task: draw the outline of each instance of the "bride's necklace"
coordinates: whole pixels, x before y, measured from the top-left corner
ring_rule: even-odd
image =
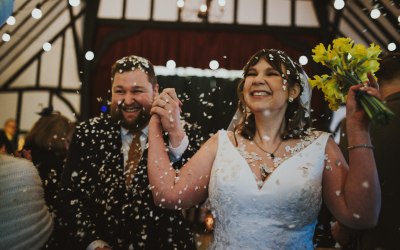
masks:
[[[257,181],[257,184],[260,188],[263,184],[263,183],[268,176],[270,174],[276,169],[283,159],[279,157],[276,157],[274,154],[282,143],[281,141],[275,150],[274,150],[272,154],[264,150],[258,145],[255,146],[259,147],[263,152],[266,152],[273,162],[273,166],[268,166],[259,155],[255,152],[248,152],[246,149],[246,144],[241,144],[243,145],[238,146],[238,150],[242,157],[246,159],[248,162],[250,166],[258,167],[260,169],[261,175],[261,180]],[[259,162],[258,164],[255,162]]]
[[[254,144],[262,151],[266,153],[267,153],[268,156],[272,158],[273,161],[275,158],[275,154],[276,152],[279,148],[283,141],[283,140],[280,141],[276,147],[272,152],[269,152],[265,150],[259,145],[258,144],[255,139],[254,141],[253,139]]]

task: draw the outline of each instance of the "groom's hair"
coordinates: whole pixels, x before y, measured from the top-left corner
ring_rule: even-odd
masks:
[[[157,76],[156,78],[154,67],[152,63],[147,59],[146,58],[134,55],[130,55],[122,58],[116,61],[113,65],[111,69],[111,81],[113,84],[113,80],[116,73],[122,73],[136,70],[137,69],[143,71],[148,77],[149,82],[153,85],[153,88],[157,83]]]

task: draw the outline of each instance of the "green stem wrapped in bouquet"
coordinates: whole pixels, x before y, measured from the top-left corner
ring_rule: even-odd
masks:
[[[328,67],[331,71],[331,75],[325,74],[320,76],[316,75],[314,79],[310,79],[311,86],[322,90],[331,110],[337,110],[341,104],[344,104],[346,99],[349,88],[354,85],[357,85],[368,80],[367,76],[368,72],[375,73],[379,68],[378,56],[381,52],[380,47],[372,43],[368,49],[364,45],[358,44],[354,44],[353,40],[349,38],[337,38],[326,48],[322,43],[316,46],[312,51],[314,61]],[[372,122],[379,125],[385,125],[394,117],[394,113],[379,99],[364,92],[359,91],[356,97]]]

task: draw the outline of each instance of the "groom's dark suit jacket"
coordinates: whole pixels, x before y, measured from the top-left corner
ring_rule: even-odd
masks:
[[[59,217],[60,231],[67,240],[67,245],[76,249],[85,249],[92,242],[97,239],[105,241],[115,249],[127,249],[130,244],[136,249],[195,249],[193,236],[187,224],[184,220],[181,211],[165,210],[155,206],[149,185],[147,173],[147,149],[144,150],[143,155],[135,175],[132,179],[133,187],[128,189],[125,184],[123,154],[121,150],[121,139],[120,126],[111,120],[109,115],[102,115],[79,125],[71,143],[61,183],[60,199],[62,204]],[[193,137],[189,135],[189,147],[185,152],[180,161],[175,163],[174,166],[180,166],[199,148]]]

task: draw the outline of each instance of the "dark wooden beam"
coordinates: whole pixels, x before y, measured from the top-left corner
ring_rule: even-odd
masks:
[[[83,49],[80,40],[79,42],[78,34],[76,26],[77,20],[78,20],[73,13],[72,6],[69,6],[70,22],[69,24],[72,30],[73,39],[74,43],[75,55],[77,59],[77,72],[82,72],[83,70],[83,64],[82,60],[78,60],[82,54]],[[62,70],[63,61],[62,61],[60,63],[60,70]],[[65,45],[65,33],[63,36],[63,42]],[[81,78],[81,74],[78,74],[81,82],[84,80]],[[85,5],[81,11],[85,12],[86,5]],[[59,83],[61,87],[61,81],[62,77],[60,75],[60,81]],[[62,54],[62,60],[64,56],[64,52]],[[64,50],[64,46],[62,46],[63,50]]]
[[[97,15],[99,7],[99,1],[88,0],[84,2],[86,2],[85,15],[84,27],[83,42],[83,50],[81,55],[76,59],[84,61],[83,66],[81,96],[81,103],[80,108],[81,112],[80,116],[84,119],[88,119],[89,117],[90,106],[91,94],[91,82],[92,63],[87,61],[84,56],[86,52],[93,49],[94,40],[97,29]]]
[[[361,27],[365,27],[366,30],[371,31],[372,31],[371,26],[372,22],[368,23],[365,22],[353,8],[347,8],[348,11],[350,16],[352,16],[358,23]],[[377,42],[381,44],[382,44],[386,43],[374,32],[369,32],[369,33],[373,38],[376,41],[370,41],[369,39],[365,40],[369,42],[368,43],[374,42],[376,43]],[[355,28],[356,27],[353,23],[349,18],[346,18],[346,23],[350,26],[358,33],[362,33],[364,32],[359,32],[359,29]],[[345,17],[347,16],[345,15],[344,15]]]
[[[262,23],[265,27],[267,24],[266,22],[267,18],[267,0],[263,0],[263,6],[262,15],[263,21],[262,19]]]
[[[330,40],[334,38],[334,36],[338,35],[339,33],[339,26],[343,16],[343,12],[344,12],[346,7],[340,10],[335,10],[334,19],[334,20],[331,26],[332,28],[330,35]]]
[[[234,25],[238,24],[238,19],[237,21],[238,17],[238,0],[234,0],[234,6],[233,13],[234,11],[233,16],[234,14],[233,20],[233,24],[236,24]]]
[[[290,14],[291,16],[291,25],[293,29],[295,26],[296,10],[296,2],[295,0],[291,0]]]
[[[313,0],[313,4],[318,21],[320,25],[319,33],[320,32],[321,32],[323,41],[320,42],[326,43],[330,42],[333,36],[334,35],[330,33],[332,30],[329,22],[328,7],[328,1],[320,0]]]
[[[366,36],[364,32],[359,29],[353,22],[353,21],[349,19],[346,15],[343,15],[343,19],[347,24],[348,25],[351,27],[354,32],[355,33],[359,36],[365,41],[367,42],[365,43],[371,43],[372,41]]]
[[[229,32],[233,31],[237,31],[245,33],[268,33],[275,32],[273,33],[304,34],[315,34],[316,32],[320,32],[320,28],[308,27],[297,27],[294,29],[290,26],[271,26],[239,24],[211,23],[213,24],[181,22],[151,21],[153,22],[138,20],[127,20],[105,19],[98,19],[98,25],[113,25],[120,26],[123,28],[131,28],[135,29],[139,27],[143,29],[148,28],[162,28],[178,30],[189,30],[210,31]]]
[[[371,27],[374,26],[381,32],[386,39],[386,41],[382,41],[382,39],[379,39],[383,45],[389,41],[396,41],[396,38],[390,33],[388,31],[379,21],[380,20],[374,20],[370,17],[370,13],[368,8],[365,4],[359,1],[354,1],[354,2],[360,10],[367,10],[369,11],[362,11],[363,14],[371,21],[367,23],[363,21],[362,22],[369,30],[372,30]],[[355,18],[360,22],[361,22],[361,19],[357,17],[359,16],[355,14]],[[373,38],[378,38],[378,36],[373,32],[370,33],[375,37]],[[382,16],[379,18],[383,18]],[[355,12],[356,11],[352,12],[355,13]]]
[[[392,27],[400,33],[400,27],[398,19],[393,13],[382,0],[377,0],[381,7],[382,6],[384,18],[386,18]],[[397,6],[394,0],[392,3],[392,6],[396,6],[398,10],[399,8],[400,10],[400,1],[397,1]]]
[[[61,88],[62,86],[63,70],[64,66],[65,50],[65,44],[66,36],[67,35],[63,34],[61,40],[62,38],[62,42],[60,54],[59,70],[58,87]],[[79,58],[78,55],[79,55],[77,52],[76,57],[77,59]],[[79,61],[81,61],[80,60],[76,60]],[[76,69],[79,70],[79,69],[80,68]]]

